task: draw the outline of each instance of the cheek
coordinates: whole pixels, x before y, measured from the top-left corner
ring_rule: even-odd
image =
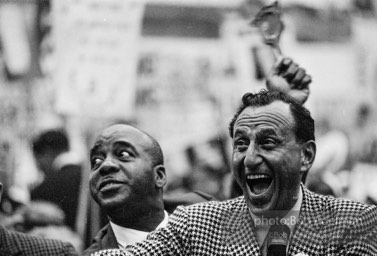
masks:
[[[236,153],[233,153],[232,161],[233,165],[233,171],[235,176],[238,177],[239,177],[240,173],[241,172],[243,168],[244,154],[243,154],[239,152],[234,152]]]
[[[152,171],[150,167],[146,167],[140,166],[137,168],[133,168],[132,170],[128,169],[130,171],[126,174],[122,174],[125,175],[128,179],[129,177],[129,182],[132,183],[133,187],[135,187],[135,189],[146,189],[146,187],[150,186],[154,186],[155,182],[155,178],[153,170]]]
[[[98,178],[98,174],[97,176],[95,172],[91,172],[93,173],[90,173],[89,178],[89,186],[91,190],[95,189]]]
[[[300,175],[299,160],[298,162],[296,158],[291,158],[293,157],[286,156],[283,161],[280,162],[280,169],[278,172],[279,178],[279,189],[281,193],[295,191],[299,185],[300,183]]]
[[[233,152],[232,161],[233,161],[233,165],[239,167],[243,165],[243,163],[245,156],[246,153],[242,152],[241,152],[235,151],[237,152]]]

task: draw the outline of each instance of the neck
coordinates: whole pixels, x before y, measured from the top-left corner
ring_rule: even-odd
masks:
[[[128,208],[126,209],[122,209],[116,213],[112,212],[113,213],[108,213],[108,217],[110,221],[120,226],[127,228],[148,232],[155,230],[158,225],[164,220],[165,215],[164,208],[162,207],[148,206],[150,207],[136,207],[133,209]]]

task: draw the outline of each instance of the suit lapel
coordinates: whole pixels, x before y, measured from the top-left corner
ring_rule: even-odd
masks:
[[[289,251],[288,255],[294,255],[301,252],[310,255],[321,255],[321,251],[323,251],[323,238],[321,234],[322,229],[324,224],[324,219],[322,213],[323,202],[312,193],[302,186],[303,192],[303,200],[298,220],[296,224],[295,230],[291,239]]]
[[[254,227],[252,219],[243,196],[236,199],[230,208],[224,216],[224,220],[223,220],[225,232],[225,242],[230,250],[230,255],[260,255],[259,247],[256,239],[254,233]]]
[[[105,249],[117,248],[119,247],[113,229],[112,229],[110,224],[107,224],[107,232],[105,236],[103,237],[102,244],[102,248]]]

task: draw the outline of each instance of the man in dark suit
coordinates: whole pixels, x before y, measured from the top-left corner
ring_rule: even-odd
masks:
[[[32,146],[33,152],[37,165],[41,172],[43,177],[40,183],[31,189],[30,197],[32,201],[37,201],[41,200],[53,203],[60,207],[63,211],[65,215],[65,224],[73,230],[76,230],[76,222],[79,202],[79,198],[82,175],[82,166],[81,159],[70,150],[69,136],[64,128],[55,128],[41,131],[32,141]]]
[[[230,124],[229,129],[233,144],[233,155],[232,159],[233,173],[243,192],[242,196],[223,202],[212,202],[177,208],[170,218],[167,226],[151,233],[147,240],[127,248],[121,255],[302,255],[377,255],[377,207],[334,197],[318,195],[305,188],[303,181],[315,158],[316,148],[314,133],[314,121],[306,108],[284,93],[275,91],[261,91],[255,94],[247,93],[242,97],[242,102]],[[301,81],[310,80],[302,70],[298,72],[299,67],[286,68],[283,60],[277,67],[280,71],[276,73],[285,78],[288,83],[297,86],[307,88],[308,83]],[[100,252],[93,255],[117,255],[112,253]]]
[[[0,256],[14,256],[18,255],[37,256],[69,256],[78,255],[72,245],[55,240],[40,238],[42,237],[36,237],[17,232],[13,232],[8,230],[1,226],[0,227]],[[0,182],[0,198],[1,200],[2,189],[2,185]]]

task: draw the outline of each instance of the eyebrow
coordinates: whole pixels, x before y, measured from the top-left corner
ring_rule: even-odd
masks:
[[[270,127],[265,127],[261,129],[261,133],[263,133],[265,135],[275,135],[277,134],[276,130]]]
[[[130,148],[135,152],[137,152],[136,148],[130,143],[126,141],[120,140],[115,142],[114,141],[114,146],[122,146]]]
[[[101,146],[97,144],[95,146],[90,149],[89,155],[92,156]]]
[[[236,128],[234,131],[234,133],[233,138],[243,134],[247,132],[243,130],[245,129],[240,128]]]
[[[138,152],[134,146],[130,143],[126,141],[119,140],[119,141],[114,142],[113,146],[116,147],[122,146],[125,147],[130,148],[137,156],[138,154]],[[101,144],[95,144],[91,150],[90,151],[90,156],[91,156],[97,152],[102,146]]]
[[[260,134],[267,135],[277,135],[277,133],[275,129],[271,127],[264,127],[263,129],[262,127],[258,133]],[[233,138],[234,138],[247,132],[245,131],[241,128],[237,128],[235,131]]]

